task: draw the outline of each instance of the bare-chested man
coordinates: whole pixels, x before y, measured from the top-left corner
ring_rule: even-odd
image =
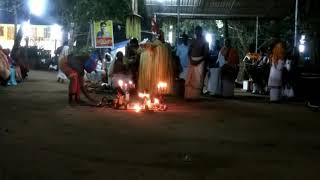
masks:
[[[195,30],[196,37],[197,38],[192,41],[189,52],[190,64],[188,70],[185,86],[185,99],[191,100],[195,100],[200,98],[201,93],[203,84],[204,74],[205,61],[207,57],[209,49],[209,46],[202,34],[203,32],[201,27],[197,26]]]

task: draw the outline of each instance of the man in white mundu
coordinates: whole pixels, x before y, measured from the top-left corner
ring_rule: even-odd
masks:
[[[203,85],[204,75],[205,60],[206,60],[209,50],[209,46],[202,34],[203,32],[201,27],[197,26],[195,30],[196,37],[197,38],[192,41],[189,52],[190,60],[190,62],[186,79],[185,86],[185,99],[191,100],[195,100],[200,98],[201,93]]]

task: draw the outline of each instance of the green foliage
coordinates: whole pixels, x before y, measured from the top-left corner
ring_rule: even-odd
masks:
[[[125,22],[125,17],[130,11],[130,1],[126,0],[110,0],[106,1],[96,0],[56,0],[56,4],[57,12],[60,18],[60,19],[63,24],[69,24],[72,22],[79,24],[83,23],[87,23],[91,20],[111,19],[117,22]]]
[[[95,49],[89,46],[84,46],[86,47],[75,48],[73,49],[72,54],[76,56],[88,56],[93,52],[94,52]]]
[[[126,24],[126,38],[129,39],[133,37],[139,39],[137,40],[141,40],[141,18],[139,16],[133,15],[131,15],[127,17]]]

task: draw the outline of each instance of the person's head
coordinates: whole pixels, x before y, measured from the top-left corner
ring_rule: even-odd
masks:
[[[106,62],[111,62],[111,56],[107,53],[106,52],[105,57]]]
[[[135,38],[134,38],[130,40],[130,45],[132,46],[136,46],[134,47],[139,46],[139,43],[137,39]]]
[[[188,35],[184,33],[183,35],[182,33],[182,39],[181,40],[184,45],[188,45]]]
[[[198,26],[196,26],[195,30],[195,34],[197,38],[202,37],[203,32],[202,27]]]
[[[285,44],[281,42],[279,42],[279,44],[278,42],[272,50],[272,62],[276,64],[278,64],[276,63],[280,60],[284,60],[286,54],[285,51]]]
[[[106,23],[104,21],[100,23],[100,29],[103,33],[104,32],[106,27]]]
[[[224,40],[224,46],[227,48],[231,48],[231,40],[227,38],[227,39]]]
[[[116,54],[116,60],[122,62],[123,62],[123,58],[124,56],[122,52],[120,51],[119,50]]]

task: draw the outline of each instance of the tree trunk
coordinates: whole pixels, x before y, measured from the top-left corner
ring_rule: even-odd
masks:
[[[17,25],[18,21],[17,12],[17,3],[15,0],[14,3],[13,9],[15,18],[14,31],[15,35],[14,33],[14,44],[10,55],[11,55],[12,58],[15,59],[17,58],[17,52],[20,46],[21,41],[23,36],[23,26],[21,25],[17,33]]]

